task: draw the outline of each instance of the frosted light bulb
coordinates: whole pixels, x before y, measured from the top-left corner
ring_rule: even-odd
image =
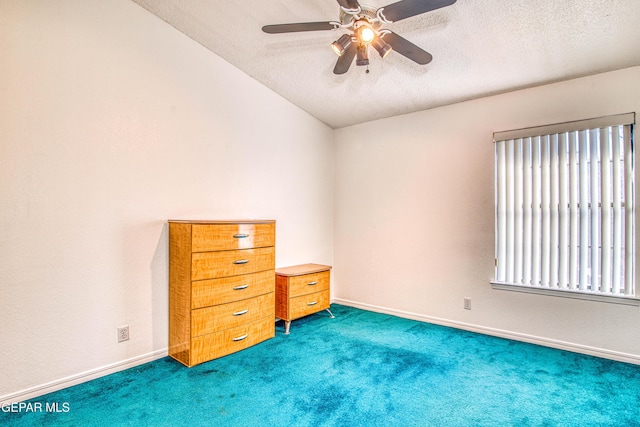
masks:
[[[375,36],[374,30],[369,27],[366,26],[361,29],[360,34],[360,39],[362,43],[371,43]]]

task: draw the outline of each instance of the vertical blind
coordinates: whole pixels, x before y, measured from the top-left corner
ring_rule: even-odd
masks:
[[[633,126],[636,116],[632,113],[589,120],[498,133],[494,134],[495,150],[496,206],[496,283],[618,296],[634,296],[634,167]]]

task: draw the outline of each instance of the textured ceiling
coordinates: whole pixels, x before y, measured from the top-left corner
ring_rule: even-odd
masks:
[[[260,31],[263,25],[298,22],[338,21],[340,9],[336,0],[132,0],[227,61],[330,126],[336,128],[503,92],[632,66],[640,65],[640,0],[459,0],[451,6],[386,25],[391,30],[431,53],[435,59],[428,65],[418,65],[395,52],[382,59],[373,50],[370,54],[369,73],[354,64],[346,74],[334,75],[333,70],[337,57],[329,45],[347,30],[320,31],[282,34],[267,34]],[[395,0],[362,0],[361,4],[379,8]]]

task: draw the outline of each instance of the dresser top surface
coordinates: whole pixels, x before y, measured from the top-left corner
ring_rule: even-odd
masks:
[[[258,220],[244,219],[242,220],[168,220],[169,223],[194,224],[254,224],[271,223],[275,223],[275,220]]]
[[[305,264],[286,267],[276,269],[276,274],[282,276],[296,276],[308,274],[321,272],[331,270],[332,266],[317,264],[311,264]]]

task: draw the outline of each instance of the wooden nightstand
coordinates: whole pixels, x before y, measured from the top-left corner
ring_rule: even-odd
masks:
[[[331,266],[315,264],[305,264],[276,269],[276,317],[285,321],[285,334],[289,334],[291,321],[320,311],[325,310],[334,318],[330,310],[330,272]]]

